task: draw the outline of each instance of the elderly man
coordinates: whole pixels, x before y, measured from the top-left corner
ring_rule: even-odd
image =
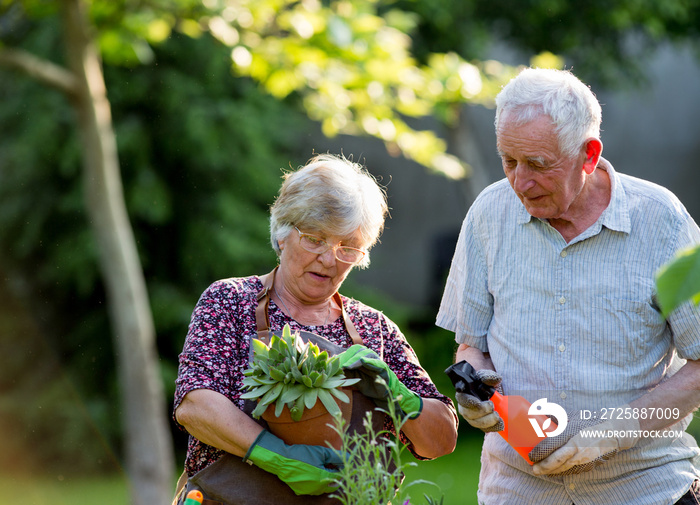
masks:
[[[466,394],[457,394],[460,412],[468,423],[485,431],[479,491],[479,504],[518,504],[577,505],[621,503],[648,504],[700,503],[700,451],[694,439],[685,431],[700,400],[700,311],[686,303],[664,321],[655,300],[654,273],[681,248],[700,242],[700,230],[676,197],[661,186],[616,172],[601,156],[603,145],[600,139],[601,106],[589,88],[568,71],[526,69],[510,82],[497,97],[496,125],[497,147],[507,177],[484,190],[471,207],[464,221],[436,324],[456,333],[457,361],[466,360],[487,383],[502,388],[504,395],[521,395],[531,402],[544,398],[561,406],[568,414],[568,424],[562,435],[543,439],[529,455],[532,466],[497,434],[504,424],[492,403]]]

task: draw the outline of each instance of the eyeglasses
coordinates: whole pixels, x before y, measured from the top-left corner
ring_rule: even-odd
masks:
[[[295,225],[295,229],[299,235],[301,247],[312,253],[319,254],[323,254],[330,249],[333,249],[335,258],[341,262],[349,264],[355,264],[361,261],[364,257],[366,253],[365,251],[352,247],[337,245],[331,248],[327,241],[315,235],[301,232]]]

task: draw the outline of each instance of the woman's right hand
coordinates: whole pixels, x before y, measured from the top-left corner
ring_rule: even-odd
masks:
[[[327,447],[298,444],[289,445],[268,431],[263,430],[248,451],[244,460],[252,463],[264,470],[275,475],[284,482],[298,495],[318,495],[334,491],[337,487],[333,482],[334,473],[343,467],[342,457],[335,451]]]
[[[342,460],[336,452],[327,447],[303,445],[287,445],[282,440],[265,430],[243,412],[225,396],[212,390],[200,389],[189,392],[176,411],[177,420],[186,428],[189,433],[202,442],[235,455],[240,456],[264,470],[274,474],[289,486],[297,494],[305,494],[316,495],[330,492],[334,489],[331,483],[333,473],[343,466]]]

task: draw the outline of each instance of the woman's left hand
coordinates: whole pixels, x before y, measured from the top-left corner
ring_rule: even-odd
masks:
[[[383,360],[373,351],[362,345],[356,344],[339,355],[339,359],[341,366],[345,371],[347,377],[358,377],[362,380],[354,386],[366,396],[373,399],[378,406],[386,410],[388,406],[388,400],[390,393],[404,417],[408,415],[410,419],[416,419],[422,411],[423,403],[421,397],[407,388]]]

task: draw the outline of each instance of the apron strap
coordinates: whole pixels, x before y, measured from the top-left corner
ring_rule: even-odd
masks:
[[[259,278],[263,284],[263,288],[257,295],[258,304],[255,311],[257,334],[257,338],[269,346],[270,332],[268,307],[270,296],[270,291],[274,285],[275,275],[279,267],[276,267],[273,271]],[[354,324],[348,315],[340,295],[337,291],[333,296],[333,298],[341,310],[342,315],[346,330],[349,334],[354,344],[363,344],[363,341],[358,332]]]

